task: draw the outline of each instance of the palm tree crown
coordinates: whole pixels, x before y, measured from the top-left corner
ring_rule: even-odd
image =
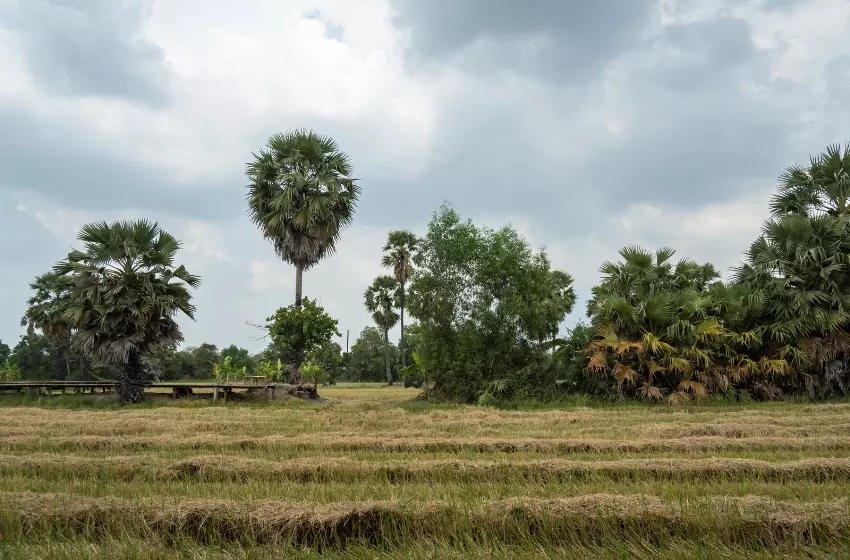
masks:
[[[341,231],[351,222],[360,190],[351,175],[352,171],[348,156],[340,150],[333,139],[309,130],[297,130],[284,134],[275,134],[247,167],[248,185],[248,203],[252,221],[261,229],[263,236],[271,242],[280,258],[296,266],[297,273],[296,304],[300,304],[300,274],[334,252]]]
[[[63,317],[77,330],[77,337],[83,352],[119,364],[135,361],[154,347],[175,344],[184,338],[173,316],[179,311],[193,319],[194,309],[188,288],[196,288],[200,283],[200,278],[191,274],[182,266],[174,267],[174,256],[181,245],[173,236],[162,230],[158,224],[142,220],[111,223],[102,222],[84,225],[78,237],[83,244],[83,250],[73,250],[65,260],[55,266],[56,273],[73,279],[74,285],[70,304]]]
[[[385,367],[388,384],[392,384],[392,375],[389,362],[389,348],[388,331],[395,326],[399,320],[399,316],[394,309],[398,305],[396,296],[399,286],[397,280],[391,276],[384,275],[376,278],[364,293],[366,309],[371,312],[374,321],[384,332]]]
[[[401,339],[400,350],[402,367],[406,367],[406,351],[404,325],[404,314],[406,301],[406,285],[413,273],[412,259],[420,241],[412,232],[405,230],[393,231],[388,234],[388,240],[384,248],[384,253],[381,263],[383,267],[392,269],[399,286],[398,306],[400,311],[401,331]]]

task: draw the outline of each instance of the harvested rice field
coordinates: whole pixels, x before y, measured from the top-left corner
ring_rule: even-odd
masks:
[[[5,558],[724,558],[850,558],[850,403],[804,404],[780,403],[676,407],[627,405],[514,411],[465,406],[432,406],[408,403],[415,390],[372,386],[342,386],[319,391],[330,402],[320,405],[293,402],[260,404],[176,402],[121,409],[68,396],[35,401],[0,397],[0,557]]]

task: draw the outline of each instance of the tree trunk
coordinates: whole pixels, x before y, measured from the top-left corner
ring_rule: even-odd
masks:
[[[129,404],[141,402],[144,397],[144,371],[141,360],[141,355],[137,352],[132,352],[129,357],[127,363],[123,365],[116,390],[119,402],[122,404]]]
[[[401,368],[406,368],[406,347],[404,325],[405,292],[405,283],[401,281],[400,318],[401,336],[400,341]]]
[[[303,273],[304,267],[300,264],[296,266],[296,276],[295,299],[295,304],[297,308],[300,308],[302,303]]]
[[[384,329],[385,338],[384,343],[385,365],[386,371],[387,385],[393,385],[393,379],[389,359],[389,350],[388,329]]]
[[[63,345],[53,341],[51,350],[53,366],[53,376],[55,380],[67,380],[70,378],[66,374],[65,368],[63,367],[63,363],[65,360],[64,356],[65,354]]]

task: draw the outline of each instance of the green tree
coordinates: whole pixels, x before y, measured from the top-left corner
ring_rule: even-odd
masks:
[[[562,322],[574,296],[566,275],[555,274],[545,253],[533,250],[514,229],[507,227],[496,230],[478,227],[469,220],[463,221],[457,213],[446,205],[433,216],[415,259],[417,268],[410,286],[408,305],[411,315],[418,319],[422,333],[421,346],[417,352],[434,385],[427,390],[432,397],[473,402],[493,380],[508,379],[515,392],[522,395],[554,393],[554,377],[538,377],[546,352],[540,342],[549,338],[553,329]],[[551,304],[553,288],[563,281],[563,301],[558,305]]]
[[[59,380],[63,379],[67,380],[71,378],[70,352],[70,346],[72,331],[71,325],[66,317],[71,302],[73,283],[73,278],[49,272],[36,277],[30,286],[34,293],[27,302],[28,306],[20,325],[28,327],[28,333],[32,332],[35,328],[39,329],[51,344],[54,370],[54,378]]]
[[[330,342],[333,336],[340,336],[337,327],[337,321],[329,316],[324,309],[313,301],[305,297],[300,306],[294,304],[285,308],[281,308],[272,316],[267,319],[267,329],[272,340],[270,350],[267,354],[270,360],[279,359],[290,365],[289,372],[290,383],[297,381],[301,364],[307,355],[317,347]]]
[[[73,250],[65,260],[56,265],[55,272],[73,279],[70,307],[64,316],[77,332],[75,337],[83,354],[121,366],[117,395],[123,404],[142,400],[146,376],[143,361],[155,348],[177,345],[184,337],[174,317],[179,311],[192,319],[194,314],[189,288],[196,288],[200,283],[199,277],[192,275],[182,266],[175,266],[174,258],[181,244],[157,224],[143,220],[111,223],[102,222],[84,225],[77,238],[83,243],[83,251]]]
[[[353,381],[379,381],[386,379],[385,366],[385,352],[383,332],[378,327],[365,327],[352,346],[348,355],[347,374],[349,379]],[[393,366],[398,363],[398,348],[391,343],[388,348]]]
[[[240,348],[233,344],[221,351],[221,358],[225,358],[230,357],[233,366],[240,369],[244,368],[249,371],[253,371],[256,366],[256,362],[255,361],[247,349]]]
[[[382,267],[393,269],[393,274],[399,285],[398,307],[400,311],[401,336],[400,340],[401,362],[403,368],[406,364],[406,352],[404,316],[406,299],[406,285],[413,273],[413,257],[420,241],[414,234],[406,230],[398,230],[389,233],[387,242],[384,248],[384,254],[382,258]]]
[[[393,377],[390,363],[389,342],[388,331],[398,323],[399,316],[395,309],[397,303],[396,296],[399,287],[398,283],[394,277],[384,275],[377,277],[364,293],[365,304],[368,311],[372,313],[373,321],[383,330],[384,340],[385,371],[388,386],[393,384]]]
[[[261,230],[264,237],[272,243],[279,257],[296,267],[295,307],[301,307],[303,272],[334,252],[341,231],[351,222],[360,190],[352,176],[352,169],[347,155],[340,150],[333,139],[308,130],[298,130],[283,134],[275,134],[247,167],[248,184],[248,202],[252,220]]]
[[[19,341],[10,354],[9,359],[20,367],[23,379],[40,380],[47,380],[53,378],[53,362],[51,358],[51,346],[46,337],[35,332],[20,337]]]
[[[326,372],[328,384],[335,384],[341,372],[342,366],[342,350],[339,344],[335,342],[329,341],[321,344],[314,348],[309,357],[314,362],[318,364]]]
[[[0,340],[0,362],[4,362],[11,354],[11,350],[9,346]]]

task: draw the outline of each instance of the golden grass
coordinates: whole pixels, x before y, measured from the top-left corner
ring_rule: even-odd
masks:
[[[808,503],[778,502],[755,496],[739,498],[718,497],[700,501],[676,503],[649,496],[589,495],[564,499],[542,500],[519,499],[471,504],[465,507],[444,503],[410,505],[393,501],[326,504],[318,507],[271,501],[249,503],[217,500],[137,501],[113,499],[88,499],[56,494],[0,493],[0,523],[7,538],[17,528],[23,535],[53,530],[68,535],[85,534],[88,538],[121,535],[170,539],[189,538],[203,542],[234,541],[251,544],[296,543],[314,547],[337,546],[353,541],[382,545],[408,539],[451,539],[458,528],[465,530],[465,538],[479,541],[521,542],[533,534],[544,543],[574,542],[578,538],[590,541],[618,534],[637,535],[644,531],[666,531],[667,537],[696,538],[706,529],[723,530],[729,542],[756,543],[766,547],[840,541],[850,536],[850,511],[847,499]]]
[[[111,477],[121,481],[138,479],[157,481],[187,478],[210,481],[287,480],[315,483],[326,482],[353,482],[374,479],[395,483],[418,481],[449,482],[516,481],[541,483],[586,478],[684,480],[702,480],[713,479],[785,482],[794,480],[811,481],[850,481],[850,458],[820,458],[778,462],[731,458],[691,459],[626,459],[615,461],[582,461],[558,459],[523,461],[462,460],[458,459],[375,461],[356,460],[351,458],[310,458],[276,461],[225,455],[196,456],[172,461],[144,455],[109,457],[101,458],[52,454],[29,454],[25,455],[0,455],[0,475],[24,475],[33,477],[66,478]]]
[[[461,452],[466,451],[511,453],[516,452],[558,454],[583,453],[705,452],[735,450],[769,450],[774,449],[812,451],[850,451],[850,436],[834,436],[801,438],[765,437],[742,438],[715,436],[706,436],[671,439],[623,440],[591,439],[465,438],[441,438],[390,436],[362,436],[351,434],[310,434],[299,436],[269,436],[249,437],[218,434],[186,435],[167,434],[156,436],[62,436],[48,437],[29,435],[0,436],[0,448],[26,450],[47,447],[53,450],[149,450],[171,448],[218,450],[230,450],[280,447],[284,448],[341,452],[371,451],[384,452]]]
[[[801,547],[809,557],[835,557],[850,551],[850,429],[850,404],[796,405],[785,403],[733,406],[567,408],[563,410],[506,411],[470,406],[397,406],[417,393],[401,388],[342,386],[321,390],[331,402],[316,408],[283,403],[249,406],[196,403],[122,409],[0,407],[0,557],[53,556],[51,549],[69,557],[121,557],[105,543],[124,543],[112,549],[147,559],[146,548],[163,545],[192,557],[213,557],[212,551],[239,558],[276,554],[367,558],[397,550],[399,557],[559,557],[623,557],[622,550],[636,557],[750,557],[761,554],[782,555]]]

